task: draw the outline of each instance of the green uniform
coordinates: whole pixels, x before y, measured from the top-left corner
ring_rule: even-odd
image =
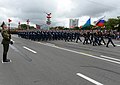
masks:
[[[1,44],[3,44],[3,61],[6,61],[7,59],[7,53],[9,49],[9,47],[11,36],[8,32],[8,30],[3,30],[2,29],[1,34],[3,38]]]

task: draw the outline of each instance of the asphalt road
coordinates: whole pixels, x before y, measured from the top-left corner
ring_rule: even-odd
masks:
[[[12,46],[11,44],[8,54],[8,57],[13,61],[9,63],[0,63],[0,85],[120,85],[120,41],[116,40],[114,40],[114,41],[117,46],[115,47],[109,44],[109,48],[105,47],[104,45],[100,46],[84,45],[80,42],[78,43],[70,42],[58,41],[40,42],[28,40],[20,38],[15,35],[12,35],[12,37],[15,42]],[[0,53],[1,59],[0,59],[2,62],[2,45],[0,45]],[[0,35],[0,37],[0,42],[2,39]]]

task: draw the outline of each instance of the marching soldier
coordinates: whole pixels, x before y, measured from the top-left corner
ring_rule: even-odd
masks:
[[[80,32],[76,32],[75,34],[76,38],[76,42],[77,44],[79,39],[82,43],[81,37],[80,39],[81,35]]]
[[[107,48],[110,42],[111,42],[111,43],[115,48],[115,45],[112,40],[112,34],[109,32],[107,35],[108,41],[106,46]]]
[[[10,33],[9,32],[5,23],[3,22],[1,26],[2,28],[1,34],[3,38],[1,44],[3,44],[3,62],[10,62],[10,59],[7,59],[7,55],[9,48],[9,44],[11,43],[12,44],[14,43],[10,41],[11,37]]]

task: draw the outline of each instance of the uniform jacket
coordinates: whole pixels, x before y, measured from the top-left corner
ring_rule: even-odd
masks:
[[[3,38],[1,44],[9,44],[10,42],[11,36],[8,32],[8,30],[3,30],[2,29],[1,34]]]

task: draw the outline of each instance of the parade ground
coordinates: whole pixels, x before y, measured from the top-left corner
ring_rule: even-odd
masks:
[[[8,58],[12,61],[8,63],[2,63],[2,52],[3,52],[2,48],[3,48],[1,43],[0,48],[0,85],[120,85],[120,40],[115,40],[113,39],[114,44],[115,42],[116,47],[111,46],[110,44],[108,49],[105,45],[95,46],[89,45],[91,44],[84,45],[80,42],[77,43],[73,42],[65,42],[64,40],[50,41],[45,42],[41,41],[34,41],[26,39],[21,38],[16,35],[12,35],[12,39],[14,40],[14,44],[10,46],[8,54]],[[2,41],[2,37],[0,34],[0,41]]]

